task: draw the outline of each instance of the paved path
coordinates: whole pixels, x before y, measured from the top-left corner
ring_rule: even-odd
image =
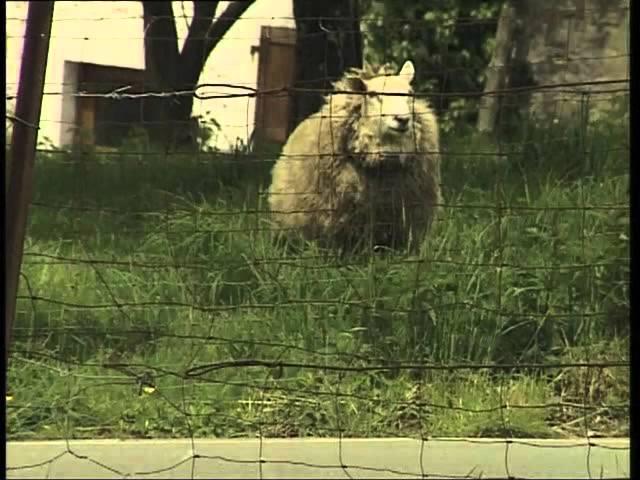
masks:
[[[629,439],[592,439],[589,447],[584,439],[560,440],[517,439],[508,444],[502,439],[435,439],[424,442],[408,439],[349,439],[340,441],[336,439],[265,439],[262,443],[257,439],[219,440],[195,440],[195,451],[190,440],[71,440],[69,452],[65,441],[27,442],[7,442],[7,478],[183,478],[415,478],[427,474],[426,478],[507,478],[566,479],[575,478],[629,478]]]

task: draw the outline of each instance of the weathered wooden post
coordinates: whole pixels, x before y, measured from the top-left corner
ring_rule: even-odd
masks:
[[[5,360],[8,366],[9,351],[16,308],[16,301],[26,227],[33,186],[34,164],[41,107],[54,6],[54,1],[33,2],[29,3],[15,112],[8,171],[8,184],[5,191],[5,205],[7,230],[5,250],[6,266],[5,291],[6,295],[5,318]]]

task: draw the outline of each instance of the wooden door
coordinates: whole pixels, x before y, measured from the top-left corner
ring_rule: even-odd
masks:
[[[295,79],[295,60],[296,32],[294,28],[262,26],[260,44],[258,50],[259,57],[257,86],[259,91],[272,90],[293,86]],[[287,92],[257,95],[255,110],[255,128],[253,136],[254,143],[267,142],[284,143],[287,139],[292,111],[292,95]]]

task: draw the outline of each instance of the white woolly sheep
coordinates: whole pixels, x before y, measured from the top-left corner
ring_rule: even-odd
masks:
[[[396,75],[385,74],[384,69],[374,73],[351,69],[333,85],[335,92],[329,96],[320,111],[308,117],[290,135],[272,172],[272,181],[269,191],[269,204],[272,216],[282,229],[301,231],[305,237],[345,251],[379,247],[417,249],[432,223],[441,200],[440,181],[439,132],[436,117],[426,102],[411,95],[414,67],[412,61],[407,61]],[[349,91],[359,93],[339,93]]]

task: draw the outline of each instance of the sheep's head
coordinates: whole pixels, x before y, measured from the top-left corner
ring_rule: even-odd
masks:
[[[366,122],[373,134],[389,140],[393,143],[403,143],[404,138],[412,136],[413,109],[412,84],[415,72],[413,63],[408,59],[396,75],[380,75],[367,79],[359,77],[350,77],[347,84],[354,90],[366,94],[361,115],[368,118]],[[400,95],[387,95],[389,94],[402,94]]]

